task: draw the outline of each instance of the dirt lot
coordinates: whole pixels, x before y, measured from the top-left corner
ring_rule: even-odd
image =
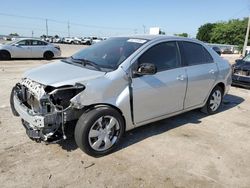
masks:
[[[18,81],[24,71],[49,62],[44,60],[14,60],[10,61],[0,61],[0,177],[0,187],[127,187],[174,187],[178,188],[185,187],[200,187],[204,188],[219,187],[250,187],[250,90],[232,87],[229,93],[225,98],[221,112],[212,116],[207,116],[196,110],[133,130],[127,133],[120,148],[114,153],[101,158],[93,158],[85,154],[77,148],[73,139],[56,144],[48,145],[33,142],[26,135],[19,118],[13,117],[10,111],[9,97],[12,86]],[[63,56],[69,56],[82,46],[62,45]],[[235,56],[226,56],[232,63]]]

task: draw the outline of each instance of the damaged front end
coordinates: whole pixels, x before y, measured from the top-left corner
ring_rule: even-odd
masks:
[[[51,86],[45,86],[36,82],[26,78],[24,79],[13,88],[10,101],[12,110],[14,115],[18,115],[22,118],[22,122],[26,130],[27,135],[32,139],[36,141],[54,142],[62,139],[66,139],[65,128],[66,123],[70,121],[76,120],[81,114],[83,112],[72,107],[70,100],[85,89],[85,86],[81,84],[77,84],[73,86],[65,86],[56,88]]]

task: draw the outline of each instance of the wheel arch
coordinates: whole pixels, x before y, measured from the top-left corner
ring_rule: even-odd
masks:
[[[43,56],[47,53],[52,53],[53,55],[54,57],[54,55],[53,51],[49,50],[45,50],[43,54]]]
[[[9,50],[5,49],[1,49],[0,52],[1,54],[1,52],[5,52],[9,54],[11,59],[11,54]]]
[[[222,82],[217,83],[214,87],[215,88],[217,86],[221,87],[222,91],[223,89],[223,94],[224,96],[226,87],[224,83]]]
[[[97,104],[92,104],[88,106],[85,106],[83,110],[83,113],[86,113],[94,109],[101,107],[110,107],[114,109],[119,112],[124,122],[124,133],[126,130],[126,119],[121,109],[116,106],[113,105],[108,103],[95,103]]]

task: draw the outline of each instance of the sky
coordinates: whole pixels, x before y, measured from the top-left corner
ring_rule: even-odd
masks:
[[[201,25],[210,22],[226,21],[230,19],[248,17],[250,13],[250,0],[126,0],[122,1],[116,0],[29,0],[11,0],[11,2],[4,0],[0,0],[0,34],[9,34],[15,32],[23,36],[31,36],[32,34],[37,37],[46,34],[46,19],[48,19],[48,34],[53,35],[57,34],[60,36],[85,36],[100,36],[105,37],[121,35],[141,34],[148,33],[150,27],[159,27],[169,35],[186,32],[192,37],[195,37],[198,29]]]

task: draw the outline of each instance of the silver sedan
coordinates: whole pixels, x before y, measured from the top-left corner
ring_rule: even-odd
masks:
[[[11,104],[14,115],[20,116],[30,138],[40,141],[51,142],[62,138],[66,139],[67,132],[65,128],[69,122],[77,121],[75,129],[75,141],[82,150],[92,156],[98,156],[110,153],[120,141],[124,132],[146,124],[150,123],[195,109],[200,108],[208,114],[213,114],[219,111],[223,97],[229,90],[231,83],[231,66],[212,49],[198,40],[184,38],[160,36],[134,36],[130,37],[116,37],[100,42],[80,51],[69,58],[48,64],[26,72],[23,79],[12,89]]]
[[[61,53],[60,47],[47,42],[35,39],[19,39],[9,43],[0,45],[0,59],[4,60],[8,60],[12,58],[38,58],[51,59],[54,57],[58,57],[62,54]]]

